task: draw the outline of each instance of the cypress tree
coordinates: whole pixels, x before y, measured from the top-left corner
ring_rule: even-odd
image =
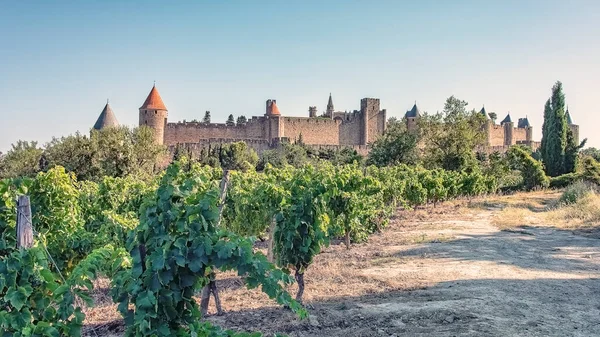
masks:
[[[552,88],[552,96],[547,102],[545,107],[541,152],[546,171],[549,176],[557,176],[565,173],[565,150],[567,146],[567,131],[568,129],[565,112],[565,97],[562,88],[562,84],[559,80]]]

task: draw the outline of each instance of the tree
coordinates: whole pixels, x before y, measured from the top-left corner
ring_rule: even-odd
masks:
[[[233,114],[230,114],[228,117],[227,122],[226,120],[226,125],[229,126],[235,126],[235,120]]]
[[[2,158],[0,162],[0,178],[25,177],[34,177],[39,171],[39,163],[43,150],[37,146],[37,142],[33,141],[30,142],[19,140],[16,144],[12,144],[11,148]]]
[[[76,134],[60,138],[53,138],[52,141],[46,144],[44,154],[48,162],[48,169],[57,166],[62,166],[69,172],[74,172],[79,180],[98,180],[101,173],[99,167],[94,164],[94,158],[97,153],[90,138],[77,132]]]
[[[433,168],[443,168],[447,170],[461,170],[475,166],[477,162],[474,149],[484,144],[485,134],[483,126],[485,122],[485,117],[476,111],[467,111],[467,102],[452,96],[447,99],[442,113],[430,114],[424,113],[419,120],[419,128],[423,145],[423,160],[426,167]]]
[[[386,166],[402,164],[413,165],[418,162],[418,150],[417,146],[418,140],[418,134],[408,131],[405,123],[396,119],[390,119],[385,133],[373,143],[367,162],[369,165]]]
[[[494,124],[496,123],[497,118],[497,114],[494,112],[490,112],[488,115]]]
[[[584,139],[580,144],[576,144],[574,136],[571,130],[568,128],[567,135],[567,144],[565,149],[565,153],[564,162],[565,169],[564,173],[569,173],[576,172],[578,164],[579,154],[580,150],[586,145],[587,139]]]
[[[241,126],[246,125],[247,121],[247,118],[243,115],[240,116],[239,115],[236,121],[236,125]]]
[[[590,148],[586,148],[580,151],[580,154],[583,156],[589,156],[593,158],[597,161],[600,161],[600,149],[598,149],[594,147],[588,147]]]
[[[220,167],[227,170],[238,170],[245,171],[255,168],[258,162],[258,155],[253,149],[249,148],[245,142],[241,141],[240,142],[228,143],[215,147],[210,148],[208,151],[203,151],[200,156],[199,161],[204,164],[215,167]]]
[[[568,127],[565,112],[565,98],[561,82],[558,80],[552,89],[552,96],[546,103],[544,111],[544,121],[543,125],[541,151],[543,162],[545,166],[546,172],[549,176],[557,176],[567,172],[565,165],[565,152],[567,145],[567,141]]]
[[[512,146],[507,153],[507,156],[512,167],[520,171],[523,179],[523,188],[527,190],[531,190],[535,188],[544,187],[549,187],[549,180],[544,172],[542,164],[533,158],[529,153],[519,146]]]
[[[206,111],[202,121],[204,122],[202,123],[209,124],[211,121],[211,116],[210,111]]]

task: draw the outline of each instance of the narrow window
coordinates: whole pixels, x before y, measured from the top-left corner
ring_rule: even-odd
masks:
[[[157,111],[155,109],[154,113],[157,114]]]

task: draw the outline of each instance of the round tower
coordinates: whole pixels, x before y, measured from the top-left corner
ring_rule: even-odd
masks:
[[[167,123],[168,111],[162,100],[158,91],[154,85],[148,96],[143,104],[139,109],[139,126],[148,126],[154,130],[154,136],[156,143],[161,145],[164,144],[164,133]]]

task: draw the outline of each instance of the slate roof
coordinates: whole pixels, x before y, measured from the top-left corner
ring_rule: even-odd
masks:
[[[487,113],[485,109],[485,107],[482,107],[481,111],[480,109],[480,114],[481,114],[487,118],[485,119],[489,118],[489,115]]]
[[[530,124],[527,117],[523,118],[519,118],[518,123],[518,128],[525,128],[530,127]]]
[[[568,108],[567,108],[566,112],[566,116],[567,124],[569,125],[573,125],[573,122],[570,114]]]
[[[512,123],[512,120],[510,116],[510,113],[508,113],[506,117],[501,121],[501,124],[508,123]]]
[[[94,129],[99,130],[110,127],[120,126],[113,111],[109,104],[107,103],[102,111],[93,127]]]
[[[419,117],[420,115],[420,111],[415,103],[412,109],[406,112],[405,117],[409,118],[410,117]]]
[[[327,106],[327,110],[329,110],[333,111],[334,107],[332,99],[332,97],[331,93],[330,93]]]
[[[161,97],[158,91],[154,85],[144,103],[140,108],[141,109],[156,110],[167,110],[166,106],[165,106]]]

